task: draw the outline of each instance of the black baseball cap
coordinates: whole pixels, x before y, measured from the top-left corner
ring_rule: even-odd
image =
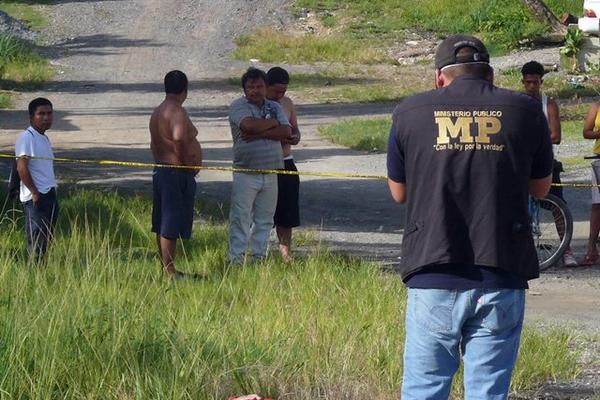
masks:
[[[489,63],[490,58],[487,50],[484,44],[480,40],[475,37],[467,35],[452,35],[443,40],[436,50],[435,59],[435,69],[441,69],[451,65],[471,63]],[[466,47],[472,48],[476,51],[471,54],[457,56],[459,50]]]

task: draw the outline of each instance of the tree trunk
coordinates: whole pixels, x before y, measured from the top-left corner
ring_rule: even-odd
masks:
[[[567,27],[561,23],[551,10],[546,6],[542,0],[520,0],[524,5],[528,7],[537,18],[546,24],[551,27],[552,31],[563,35],[567,33]]]

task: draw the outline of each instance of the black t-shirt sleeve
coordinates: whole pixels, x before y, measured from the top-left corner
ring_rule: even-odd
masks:
[[[395,182],[402,183],[406,183],[405,164],[404,153],[398,135],[395,122],[391,126],[388,142],[387,162],[388,178]]]
[[[542,113],[538,113],[538,117],[536,119],[536,126],[534,127],[539,134],[537,135],[538,141],[537,139],[538,146],[534,153],[530,179],[541,179],[547,177],[552,173],[553,159],[553,154],[551,138],[549,128],[545,117]]]

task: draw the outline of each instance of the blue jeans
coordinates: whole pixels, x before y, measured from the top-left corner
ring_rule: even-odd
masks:
[[[525,291],[521,289],[477,289],[455,290],[409,288],[406,315],[406,335],[404,355],[404,370],[401,400],[448,399],[453,377],[459,366],[462,354],[464,366],[464,379],[465,399],[492,400],[507,398],[513,369],[516,361],[523,321],[525,301]]]
[[[231,200],[231,205],[229,218],[230,226],[229,239],[228,262],[235,264],[240,264],[244,262],[245,254],[249,244],[254,259],[261,259],[266,258],[269,236],[273,226],[273,218],[276,207],[278,190],[277,185],[277,175],[262,174],[234,173]]]
[[[48,245],[53,235],[53,231],[56,224],[59,210],[55,189],[51,189],[47,194],[40,194],[40,200],[35,206],[32,200],[23,203],[23,207],[25,219],[25,227],[27,243],[26,249],[30,260],[37,264],[41,263],[47,251]]]

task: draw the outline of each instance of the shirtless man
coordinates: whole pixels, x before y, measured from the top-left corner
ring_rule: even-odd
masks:
[[[191,235],[196,186],[195,177],[199,170],[195,168],[185,169],[179,168],[155,167],[153,174],[153,195],[152,232],[156,232],[159,252],[165,274],[173,278],[184,278],[184,274],[176,270],[174,263],[177,238],[188,239]],[[175,70],[168,73],[164,79],[166,98],[154,111],[150,120],[151,148],[155,162],[160,164],[198,166],[202,165],[202,149],[196,137],[198,133],[182,105],[187,97],[188,80],[183,72]]]
[[[287,262],[291,261],[292,228],[300,226],[299,209],[299,175],[279,174],[278,179],[278,198],[274,221],[279,242],[279,248],[282,259]],[[292,130],[292,139],[282,142],[284,165],[285,171],[297,171],[291,151],[291,146],[299,143],[300,138],[295,107],[291,99],[285,95],[289,82],[289,73],[281,67],[273,67],[267,73],[268,80],[267,93],[267,98],[277,102],[281,105],[290,123]]]
[[[540,101],[549,126],[551,139],[555,152],[561,141],[561,124],[559,110],[558,106],[555,100],[542,93],[543,77],[545,73],[543,65],[535,61],[531,61],[524,64],[521,70],[522,74],[522,81],[524,88],[526,94]],[[555,159],[553,161],[552,184],[561,184],[560,174],[563,170],[562,163]],[[566,267],[577,267],[578,263],[570,247],[566,251],[563,257],[563,265]],[[552,186],[549,193],[555,195],[564,201],[563,188],[559,186]],[[557,224],[557,229],[560,236],[564,236],[564,228],[561,224]],[[561,220],[557,210],[553,210],[556,221]]]

